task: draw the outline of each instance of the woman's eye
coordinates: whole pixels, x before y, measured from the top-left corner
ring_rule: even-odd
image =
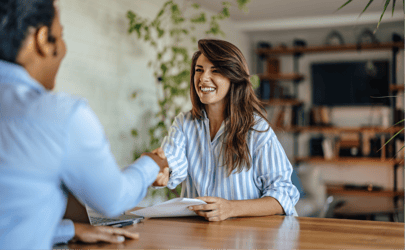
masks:
[[[211,72],[215,73],[219,73],[219,71],[218,70],[214,70]]]
[[[196,70],[195,68],[195,72],[202,72],[202,69],[197,68]]]

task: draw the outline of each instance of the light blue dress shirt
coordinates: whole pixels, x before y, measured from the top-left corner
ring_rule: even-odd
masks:
[[[268,196],[275,198],[281,205],[287,215],[296,215],[294,207],[299,198],[299,193],[296,187],[291,182],[292,167],[285,153],[274,132],[264,120],[256,116],[257,122],[253,129],[260,131],[268,129],[265,133],[252,130],[248,133],[247,141],[249,152],[252,157],[251,168],[238,173],[235,169],[230,176],[227,175],[228,168],[223,165],[223,154],[221,150],[225,133],[223,123],[212,141],[210,135],[209,120],[204,110],[202,119],[192,119],[191,112],[179,114],[170,129],[168,136],[164,138],[162,145],[171,170],[171,175],[167,187],[173,189],[186,179],[185,197],[192,198],[200,196],[209,196],[218,197],[230,200],[237,200],[256,199]]]
[[[75,234],[72,221],[61,220],[64,214],[67,200],[67,190],[73,193],[77,198],[97,211],[107,216],[117,216],[122,212],[137,205],[146,195],[147,189],[154,181],[159,171],[158,165],[149,157],[142,157],[125,169],[120,170],[113,156],[99,120],[84,100],[67,95],[49,92],[33,79],[23,67],[0,60],[0,249],[50,249],[53,243],[67,241]]]

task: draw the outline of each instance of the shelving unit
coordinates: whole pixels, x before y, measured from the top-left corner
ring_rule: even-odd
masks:
[[[256,52],[262,58],[266,58],[268,64],[266,72],[259,75],[261,80],[265,80],[272,81],[271,84],[278,84],[277,81],[291,81],[293,85],[293,90],[292,98],[288,99],[276,98],[278,99],[263,100],[265,105],[274,106],[293,106],[296,111],[301,109],[305,103],[297,99],[298,95],[297,88],[298,83],[305,79],[305,76],[299,73],[298,68],[299,59],[303,54],[345,52],[351,51],[355,52],[362,51],[378,51],[385,50],[392,51],[391,76],[390,94],[395,95],[400,91],[404,91],[404,84],[398,84],[396,77],[396,66],[397,54],[400,49],[404,49],[404,42],[386,42],[384,43],[334,45],[299,47],[286,47],[258,49]],[[393,159],[386,157],[384,149],[380,158],[374,157],[335,157],[331,159],[326,159],[323,157],[298,157],[298,136],[302,133],[320,133],[329,136],[337,136],[343,133],[356,133],[361,136],[365,133],[369,133],[377,135],[388,135],[392,136],[403,129],[403,126],[396,126],[387,128],[383,127],[346,127],[324,126],[297,126],[298,122],[296,120],[294,125],[286,127],[274,127],[275,132],[285,132],[292,133],[293,137],[293,151],[294,157],[293,161],[297,166],[304,162],[312,164],[362,165],[381,165],[385,167],[390,167],[394,168],[393,187],[391,190],[370,191],[364,190],[351,190],[345,189],[343,185],[328,185],[327,192],[334,195],[357,196],[379,196],[390,197],[394,199],[394,204],[397,204],[398,198],[404,195],[404,191],[398,191],[397,174],[398,167],[404,164],[403,159]],[[283,56],[293,56],[293,73],[280,73],[277,60]],[[394,116],[395,104],[395,100],[391,102],[392,111]],[[382,140],[381,144],[385,143]]]
[[[372,164],[381,165],[383,164],[387,166],[391,166],[394,164],[399,164],[404,160],[400,159],[383,159],[375,157],[340,157],[329,159],[325,159],[324,157],[318,156],[314,156],[312,157],[296,157],[295,159],[295,163],[300,163],[304,162],[322,164],[328,163],[332,163],[337,165],[356,164],[360,165],[363,164],[367,164],[371,165]]]
[[[365,196],[377,196],[390,197],[403,196],[405,192],[401,191],[385,190],[378,191],[358,190],[349,190],[345,189],[343,185],[327,185],[327,193],[337,195],[344,195]]]
[[[262,80],[267,80],[284,81],[299,81],[304,80],[305,77],[303,75],[295,73],[291,73],[289,74],[259,74],[259,78]]]

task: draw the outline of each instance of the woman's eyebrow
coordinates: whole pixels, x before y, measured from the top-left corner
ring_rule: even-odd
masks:
[[[203,68],[203,66],[199,65],[194,66],[196,67]],[[219,67],[213,66],[212,65],[211,69],[214,69]]]

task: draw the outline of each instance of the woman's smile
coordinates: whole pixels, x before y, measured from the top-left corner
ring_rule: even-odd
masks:
[[[225,98],[230,88],[230,79],[226,77],[221,74],[216,66],[211,62],[202,54],[201,54],[197,60],[195,68],[194,82],[196,91],[202,103],[208,105],[212,105],[223,104]]]

